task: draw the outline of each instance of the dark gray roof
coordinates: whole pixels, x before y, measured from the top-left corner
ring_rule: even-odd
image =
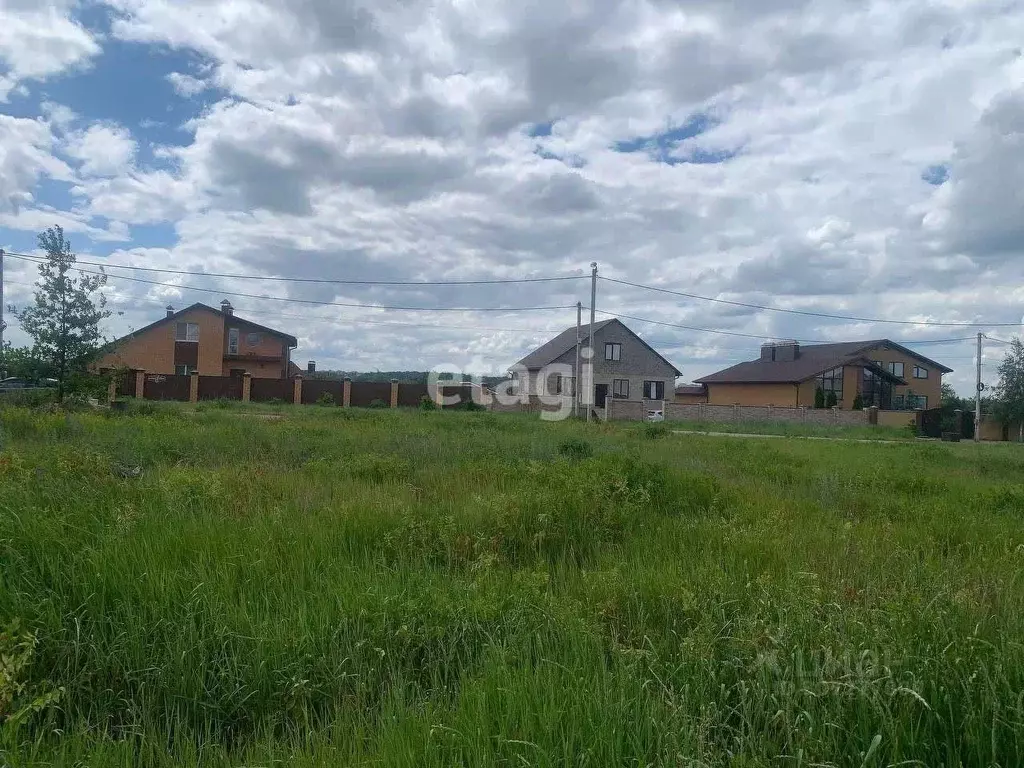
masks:
[[[874,365],[867,354],[868,350],[884,345],[901,351],[944,373],[948,373],[953,370],[885,338],[867,341],[809,345],[800,345],[798,359],[786,362],[754,360],[739,364],[697,380],[700,384],[717,383],[800,383],[833,368],[845,365],[862,365],[895,382],[906,384],[903,380]]]
[[[530,370],[537,370],[549,364],[571,350],[576,346],[576,327],[572,326],[532,352],[517,363],[514,367]],[[595,334],[606,326],[614,323],[619,325],[623,328],[655,355],[672,368],[677,377],[682,374],[675,366],[617,318],[612,319],[595,322],[593,326]],[[589,323],[581,327],[581,347],[587,344],[589,337]]]
[[[574,348],[576,344],[576,327],[572,326],[536,349],[518,362],[515,367],[521,367],[530,370],[534,370],[544,367]],[[583,324],[581,331],[581,347],[586,345],[589,335],[589,324]],[[602,328],[617,320],[611,319],[597,322],[593,326],[595,333]]]
[[[138,336],[160,325],[174,321],[183,314],[196,309],[202,309],[224,318],[228,317],[228,314],[221,310],[202,303],[198,302],[183,309],[161,318],[112,342],[114,345]],[[283,338],[293,348],[297,346],[297,339],[293,336],[289,335],[277,330],[240,317],[233,314],[230,315],[235,323],[248,326]]]

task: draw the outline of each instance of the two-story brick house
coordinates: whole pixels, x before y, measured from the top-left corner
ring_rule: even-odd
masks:
[[[677,368],[619,320],[613,319],[594,323],[593,392],[593,403],[602,408],[608,397],[630,400],[661,400],[673,398],[675,380],[681,373]],[[577,347],[576,328],[571,327],[536,349],[517,363],[510,371],[519,392],[530,396],[553,395],[573,396],[575,392],[574,377],[570,374],[554,372],[553,365],[570,371],[574,368]],[[582,327],[579,345],[581,353],[588,348],[589,324]]]
[[[288,378],[292,351],[298,344],[295,337],[235,315],[230,302],[224,300],[219,310],[199,302],[179,312],[168,306],[165,317],[114,342],[111,351],[95,364],[98,369],[132,368],[163,375],[197,373],[210,376],[242,375],[247,372],[256,378]]]
[[[792,341],[762,345],[760,359],[742,363],[697,380],[705,392],[704,402],[715,405],[738,405],[814,406],[817,389],[834,393],[839,407],[851,410],[858,396],[865,407],[874,405],[884,410],[907,410],[936,407],[940,404],[942,376],[951,369],[888,339],[828,344],[802,345]]]

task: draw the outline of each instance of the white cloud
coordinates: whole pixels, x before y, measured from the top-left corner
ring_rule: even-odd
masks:
[[[0,0],[0,59],[6,71],[0,78],[0,102],[5,101],[10,91],[25,81],[41,80],[87,61],[101,50],[91,34],[69,16],[74,3],[69,0]]]
[[[33,191],[39,179],[45,176],[69,182],[73,177],[71,170],[51,153],[55,141],[48,125],[41,120],[22,119],[0,114],[0,210],[17,210],[22,206],[33,201]]]
[[[94,123],[84,130],[69,135],[66,139],[64,150],[66,155],[80,162],[79,171],[86,176],[117,176],[128,172],[132,166],[137,149],[137,144],[127,129],[116,124]]]
[[[190,98],[206,90],[210,87],[209,83],[204,80],[187,74],[176,72],[172,72],[165,77],[174,88],[178,94],[185,98]]]

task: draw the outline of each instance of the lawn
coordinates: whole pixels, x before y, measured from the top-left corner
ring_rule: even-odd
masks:
[[[363,411],[316,407],[243,410],[175,406],[119,415],[0,411],[0,764],[26,765],[707,766],[1024,765],[1024,452],[1012,445],[744,440],[674,434],[658,425],[546,423],[534,418],[478,413]]]

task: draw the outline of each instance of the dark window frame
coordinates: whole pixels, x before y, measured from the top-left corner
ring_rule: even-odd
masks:
[[[929,370],[922,366],[913,366],[913,378],[920,380],[927,380],[929,377]],[[922,373],[924,375],[918,375]]]
[[[619,399],[629,399],[629,379],[613,379],[612,384],[612,397]],[[624,389],[621,385],[624,385]]]
[[[175,327],[175,342],[182,342],[198,343],[200,332],[198,323],[192,323],[185,321],[178,321]],[[189,330],[195,328],[195,338],[189,338]],[[179,336],[179,332],[184,328],[184,334]]]
[[[643,386],[644,398],[650,400],[665,400],[665,384],[663,381],[651,380],[645,380]]]
[[[835,392],[836,396],[837,404],[841,405],[843,403],[844,389],[843,385],[844,371],[844,367],[841,366],[824,372],[817,377],[817,385],[825,393],[826,397],[830,391]]]
[[[605,352],[604,357],[605,361],[614,362],[621,362],[622,343],[618,342],[605,342]]]

